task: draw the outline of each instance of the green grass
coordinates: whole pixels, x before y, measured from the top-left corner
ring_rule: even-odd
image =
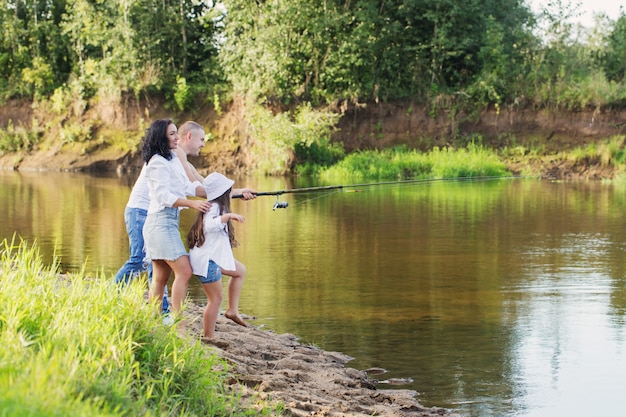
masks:
[[[622,135],[616,135],[602,142],[597,142],[591,143],[583,147],[577,147],[566,153],[567,157],[575,163],[594,163],[601,166],[614,166],[616,167],[624,165],[626,158],[626,154],[625,143],[626,137]]]
[[[165,327],[154,307],[143,300],[145,282],[136,282],[120,291],[113,287],[110,278],[87,278],[82,274],[60,277],[56,267],[43,265],[37,249],[15,238],[0,243],[0,364],[0,416],[202,416],[213,415],[228,416],[275,415],[275,410],[267,407],[246,409],[225,382],[228,369],[226,362],[211,354],[197,341],[184,340],[177,336],[174,327]]]
[[[325,180],[330,181],[349,179],[360,181],[422,179],[489,177],[511,175],[494,151],[474,144],[469,144],[465,149],[435,148],[426,153],[400,148],[389,149],[380,151],[365,151],[352,153],[336,164],[320,171],[320,177]]]

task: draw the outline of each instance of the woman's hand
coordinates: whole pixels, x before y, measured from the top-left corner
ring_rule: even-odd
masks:
[[[208,201],[204,200],[187,200],[190,202],[189,207],[197,210],[201,212],[206,213],[211,207],[212,203]]]

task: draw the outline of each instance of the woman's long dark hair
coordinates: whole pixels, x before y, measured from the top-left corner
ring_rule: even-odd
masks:
[[[172,160],[172,155],[167,134],[167,129],[169,125],[173,123],[172,119],[159,119],[154,121],[146,131],[142,144],[142,160],[147,164],[156,153],[168,160]]]
[[[205,238],[204,239],[203,221],[205,213],[200,212],[190,230],[187,236],[187,243],[189,250],[195,246],[200,247],[204,244]],[[219,215],[231,212],[230,207],[231,199],[230,195],[232,187],[219,197],[212,201],[213,204],[218,204],[219,208]],[[231,247],[237,247],[239,244],[235,238],[234,227],[231,220],[227,220],[227,224],[228,234]]]

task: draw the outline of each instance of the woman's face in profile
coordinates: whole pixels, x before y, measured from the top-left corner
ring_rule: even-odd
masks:
[[[167,128],[166,134],[168,139],[169,147],[171,149],[176,149],[178,145],[179,137],[178,139],[177,129],[176,125],[174,123],[170,123]]]

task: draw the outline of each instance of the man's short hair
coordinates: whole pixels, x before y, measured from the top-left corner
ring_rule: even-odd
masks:
[[[200,130],[204,131],[204,129],[199,123],[192,121],[187,121],[181,126],[180,127],[178,131],[179,137],[184,137],[190,132],[194,130]]]

